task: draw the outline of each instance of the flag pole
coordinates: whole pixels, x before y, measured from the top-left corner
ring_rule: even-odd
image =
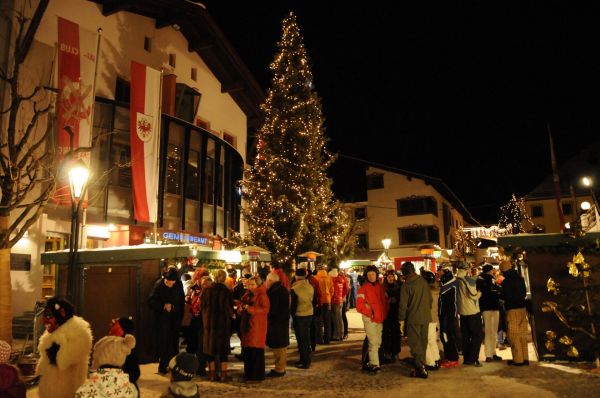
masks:
[[[565,231],[565,221],[560,202],[561,195],[560,182],[557,164],[554,146],[551,132],[550,128],[550,124],[548,122],[547,128],[549,135],[550,146],[551,158],[552,169],[556,203],[560,224],[561,233]]]
[[[160,133],[162,129],[162,99],[163,79],[164,69],[165,68],[161,67],[160,72],[159,97],[159,109],[158,113],[159,125],[159,130],[158,128],[159,136],[156,142],[156,146],[155,151],[157,158],[157,163],[158,167],[157,174],[160,178]],[[157,188],[156,195],[156,201],[157,205],[156,210],[156,218],[153,227],[154,239],[154,243],[158,243],[158,235],[157,226],[159,218],[159,209],[158,202],[160,194]],[[160,188],[160,181],[158,185]]]
[[[102,28],[97,28],[97,37],[96,50],[94,64],[94,75],[92,83],[91,108],[90,115],[90,142],[88,143],[89,151],[89,161],[87,165],[91,171],[91,154],[93,138],[95,99],[95,93],[97,78],[99,54],[100,54],[100,47],[102,36]],[[81,235],[81,243],[86,242],[87,240],[87,218],[88,196],[89,189],[85,189],[85,195],[82,210]]]

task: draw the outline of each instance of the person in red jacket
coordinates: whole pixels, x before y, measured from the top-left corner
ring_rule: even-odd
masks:
[[[248,290],[242,298],[241,303],[242,319],[240,328],[241,336],[242,355],[244,362],[244,381],[249,382],[258,382],[265,379],[265,360],[264,349],[266,344],[267,326],[267,317],[269,312],[270,304],[266,291],[266,285],[263,285],[261,277],[252,277],[247,282],[247,286]]]
[[[342,316],[342,311],[343,303],[349,289],[349,285],[347,279],[343,274],[339,273],[337,268],[334,268],[329,271],[329,276],[331,276],[333,284],[333,295],[331,296],[332,314],[332,340],[337,341],[342,341],[342,337],[344,336],[344,326]]]
[[[358,291],[357,298],[357,311],[362,314],[363,323],[368,340],[369,362],[366,370],[371,374],[376,374],[380,369],[379,356],[378,351],[381,343],[383,324],[388,312],[388,301],[384,286],[378,282],[378,269],[374,266],[368,266],[365,271],[366,276],[365,281]]]

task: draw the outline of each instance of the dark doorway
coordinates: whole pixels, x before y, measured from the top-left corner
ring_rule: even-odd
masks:
[[[137,304],[139,295],[138,272],[141,267],[132,265],[126,266],[92,266],[85,269],[85,279],[83,308],[82,315],[90,323],[95,341],[107,335],[111,319],[126,316],[132,316],[137,320]]]

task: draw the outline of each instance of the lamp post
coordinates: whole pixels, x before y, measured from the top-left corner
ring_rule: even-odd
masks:
[[[89,170],[83,161],[79,160],[69,168],[68,174],[70,187],[71,205],[71,233],[69,241],[69,262],[68,267],[67,298],[78,308],[78,300],[75,300],[75,294],[80,290],[79,281],[79,275],[80,271],[77,267],[77,257],[79,242],[79,215],[89,176]]]
[[[589,190],[592,197],[592,199],[597,210],[600,211],[600,209],[598,209],[598,202],[593,189],[593,181],[590,177],[584,176],[581,181],[582,181],[583,185],[587,187]]]

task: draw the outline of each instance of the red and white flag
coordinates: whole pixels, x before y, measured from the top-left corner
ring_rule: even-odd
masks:
[[[92,116],[94,104],[94,87],[98,42],[97,33],[82,29],[77,23],[58,17],[58,85],[59,95],[57,100],[58,112],[58,154],[60,161],[71,151],[81,147],[90,147],[92,135]],[[69,196],[69,190],[68,181],[59,181],[55,199],[61,202],[66,201]],[[78,153],[77,158],[82,159],[90,167],[90,151]],[[72,143],[67,128],[72,132]]]
[[[130,130],[131,160],[134,213],[134,218],[138,221],[153,222],[157,222],[157,201],[159,173],[158,153],[160,128],[161,72],[136,62],[132,61],[131,66]]]

